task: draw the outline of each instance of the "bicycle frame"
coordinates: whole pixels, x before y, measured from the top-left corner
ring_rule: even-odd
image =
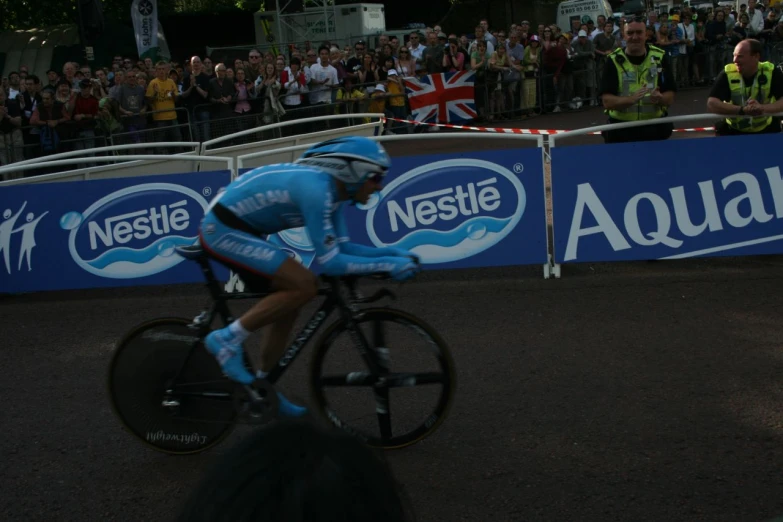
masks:
[[[318,295],[326,298],[304,327],[299,332],[265,379],[272,384],[277,382],[296,359],[303,349],[331,315],[335,309],[339,309],[349,331],[362,358],[373,375],[379,373],[379,367],[374,357],[374,352],[370,349],[368,341],[355,322],[357,310],[352,303],[346,303],[339,294],[339,278],[325,278],[329,284],[329,287],[319,289]],[[220,316],[225,326],[235,320],[228,306],[228,300],[242,300],[267,297],[271,293],[255,293],[249,292],[227,293],[221,289],[221,284],[216,278],[207,257],[203,256],[195,260],[201,266],[212,301],[208,310],[203,310],[193,321],[189,327],[199,330],[199,337],[203,339],[208,332],[216,316]],[[177,380],[201,343],[195,343],[179,370],[168,387],[176,390]],[[216,394],[209,392],[195,394],[225,399],[224,394]],[[249,361],[246,351],[244,360]],[[369,298],[367,302],[375,299]]]

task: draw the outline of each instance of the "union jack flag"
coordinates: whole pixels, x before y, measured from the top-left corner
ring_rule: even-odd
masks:
[[[474,95],[474,80],[475,74],[471,71],[461,71],[428,75],[419,79],[411,77],[404,80],[412,115],[415,121],[426,122],[452,123],[471,120],[477,117]]]

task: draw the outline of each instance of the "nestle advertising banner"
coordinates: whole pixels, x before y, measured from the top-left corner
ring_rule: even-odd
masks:
[[[547,257],[545,198],[540,149],[514,149],[416,156],[393,158],[393,165],[381,192],[373,196],[367,205],[347,206],[344,214],[352,241],[372,246],[394,246],[410,250],[420,255],[425,269],[462,268],[533,264],[546,264]],[[297,228],[269,237],[271,241],[317,272],[313,247],[304,228]]]
[[[183,259],[173,251],[176,246],[193,244],[197,241],[198,227],[211,196],[230,182],[230,171],[219,171],[112,179],[8,186],[0,189],[0,294],[32,291],[195,282],[203,280],[203,276],[195,263]],[[220,277],[227,278],[228,270],[219,270]]]
[[[555,259],[557,263],[673,259],[705,256],[739,256],[783,253],[783,181],[779,149],[780,135],[760,135],[612,145],[556,147],[552,149],[552,181]]]

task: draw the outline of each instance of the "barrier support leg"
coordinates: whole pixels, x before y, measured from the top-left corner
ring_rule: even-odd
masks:
[[[237,273],[230,271],[229,274],[229,278],[225,285],[224,290],[229,293],[238,292],[244,292],[244,283],[239,277]]]
[[[555,278],[558,279],[561,277],[561,265],[556,263],[555,262],[552,266],[552,272]]]

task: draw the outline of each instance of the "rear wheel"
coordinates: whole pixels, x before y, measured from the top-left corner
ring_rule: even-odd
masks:
[[[361,357],[345,321],[337,321],[326,331],[315,349],[311,372],[311,386],[318,409],[334,425],[358,437],[370,446],[387,449],[401,448],[420,441],[433,433],[446,418],[456,386],[456,376],[453,362],[446,343],[430,326],[414,316],[395,309],[378,308],[361,311],[355,320],[371,348],[371,357],[379,363],[380,373],[374,374],[369,370]]]
[[[207,352],[202,343],[202,332],[189,327],[191,321],[183,318],[161,318],[138,325],[119,342],[110,363],[108,381],[109,395],[114,412],[129,432],[154,449],[171,454],[191,454],[201,452],[217,444],[231,432],[237,414],[233,404],[236,386],[225,377],[213,356]]]

